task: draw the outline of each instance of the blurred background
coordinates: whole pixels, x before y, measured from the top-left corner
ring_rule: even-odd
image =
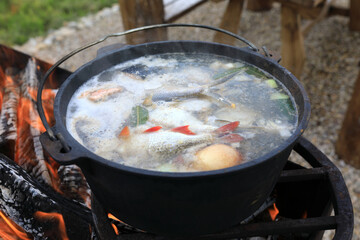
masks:
[[[75,1],[67,0],[60,1],[50,0],[2,0],[0,3],[0,42],[4,44],[13,45],[22,45],[32,37],[43,36],[50,31],[61,27],[64,23],[78,19],[80,17],[96,12],[117,2],[117,0],[101,0],[95,1],[79,0]]]
[[[355,214],[355,227],[353,239],[360,240],[360,135],[354,136],[359,130],[360,87],[359,69],[360,53],[360,0],[296,0],[258,1],[254,0],[244,1],[240,0],[182,1],[168,0],[160,1],[86,0],[64,0],[60,1],[50,0],[0,0],[0,43],[9,46],[50,63],[54,63],[67,53],[111,33],[118,32],[137,26],[163,22],[202,24],[225,28],[244,37],[259,47],[263,46],[282,56],[282,64],[298,77],[309,95],[312,108],[310,123],[304,135],[333,161],[343,174],[351,196]],[[225,42],[229,40],[206,30],[190,31],[186,28],[167,31],[166,39],[189,39],[212,40]],[[84,63],[95,57],[97,48],[95,48],[73,57],[61,65],[72,72]],[[112,39],[102,45],[135,41],[149,41],[136,35],[133,39]],[[153,33],[153,36],[164,37],[161,33]],[[354,115],[358,117],[354,120],[349,117]]]

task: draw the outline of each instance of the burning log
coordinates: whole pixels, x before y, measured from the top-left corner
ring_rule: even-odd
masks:
[[[0,60],[5,63],[0,68],[0,151],[11,159],[7,159],[4,155],[0,154],[0,236],[6,236],[6,231],[14,231],[9,236],[17,236],[22,239],[37,238],[45,239],[51,237],[66,239],[72,235],[71,239],[90,239],[92,218],[89,209],[77,202],[89,203],[90,190],[80,169],[75,166],[65,166],[60,168],[54,160],[45,156],[39,140],[40,134],[45,131],[36,109],[36,97],[39,80],[44,71],[48,69],[51,65],[4,47],[0,45]],[[55,93],[52,89],[44,89],[43,94],[45,114],[49,122],[53,122],[53,104]],[[49,88],[57,87],[70,73],[59,68],[50,78]]]
[[[18,76],[11,76],[11,71],[8,70],[6,73],[0,70],[1,103],[0,124],[0,148],[4,150],[3,153],[12,158],[14,155],[14,149],[15,143],[17,136],[17,129],[16,125],[17,121],[17,107],[19,99],[19,90],[18,86],[17,81]]]
[[[5,215],[10,216],[14,222],[35,238],[48,239],[54,239],[54,234],[64,233],[56,238],[67,239],[66,235],[71,239],[90,239],[90,232],[89,228],[92,223],[92,218],[90,210],[80,204],[69,200],[54,191],[50,188],[45,188],[36,181],[18,165],[0,153],[0,209]],[[66,230],[58,228],[66,226]]]
[[[15,161],[28,172],[32,174],[38,181],[46,183],[51,186],[52,185],[52,178],[46,165],[41,144],[39,140],[39,137],[41,133],[42,127],[39,117],[37,114],[35,105],[29,91],[36,91],[38,83],[37,71],[35,62],[33,60],[29,60],[22,77],[20,87],[20,96],[17,114],[18,114],[18,124],[17,139],[15,149]]]
[[[40,134],[45,131],[36,109],[36,99],[39,80],[44,71],[50,67],[50,65],[0,45],[0,56],[6,65],[0,66],[0,144],[1,152],[12,159],[26,170],[31,175],[41,182],[51,186],[57,191],[62,193],[70,199],[75,199],[90,206],[90,191],[85,179],[80,169],[75,166],[66,166],[59,168],[58,164],[50,158],[44,155],[39,139]],[[46,116],[50,124],[54,122],[53,113],[53,105],[55,94],[54,90],[48,88],[43,90],[43,104]],[[54,74],[50,77],[48,87],[57,87],[70,73],[61,69],[57,69]]]
[[[79,167],[75,165],[71,165],[67,166],[60,166],[58,170],[58,172],[59,178],[61,182],[60,185],[60,189],[65,196],[71,199],[73,199],[86,204],[89,208],[90,204],[91,206],[90,202],[91,192],[86,180]]]

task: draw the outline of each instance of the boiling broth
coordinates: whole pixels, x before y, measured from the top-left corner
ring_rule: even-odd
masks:
[[[293,99],[283,84],[272,76],[247,63],[229,58],[210,54],[194,54],[172,53],[148,56],[125,62],[111,68],[90,79],[75,92],[68,106],[66,118],[67,129],[75,139],[88,149],[103,158],[133,167],[162,171],[195,171],[212,170],[231,166],[252,160],[263,155],[282,144],[295,130],[297,123],[297,110]]]

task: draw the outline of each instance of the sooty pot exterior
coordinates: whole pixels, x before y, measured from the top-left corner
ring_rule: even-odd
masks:
[[[294,145],[306,127],[310,111],[309,101],[303,88],[292,74],[275,62],[247,48],[238,48],[215,43],[182,41],[167,41],[131,46],[116,50],[104,56],[97,58],[81,67],[68,78],[61,87],[56,97],[54,108],[56,124],[53,128],[55,133],[61,133],[71,149],[68,153],[63,153],[60,142],[51,140],[45,132],[41,137],[41,141],[46,151],[61,164],[76,164],[81,167],[93,193],[104,207],[111,213],[123,221],[137,228],[162,235],[173,236],[191,236],[218,232],[236,224],[250,215],[259,208],[271,192]],[[281,146],[269,153],[255,160],[230,168],[204,172],[180,173],[168,173],[144,170],[129,167],[106,160],[90,152],[74,139],[67,130],[65,124],[67,106],[74,92],[85,82],[93,76],[119,63],[146,55],[172,52],[211,53],[243,60],[258,67],[271,74],[282,82],[294,97],[299,112],[298,126],[294,134]]]

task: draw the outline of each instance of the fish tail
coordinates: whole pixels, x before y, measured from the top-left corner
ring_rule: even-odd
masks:
[[[175,132],[176,132],[188,135],[194,135],[196,134],[189,129],[189,125],[184,125],[186,126],[182,126],[171,129],[170,131]]]
[[[217,129],[215,131],[216,134],[223,135],[231,132],[237,128],[240,122],[238,121],[234,121],[236,122],[232,122],[221,127],[220,127]]]

